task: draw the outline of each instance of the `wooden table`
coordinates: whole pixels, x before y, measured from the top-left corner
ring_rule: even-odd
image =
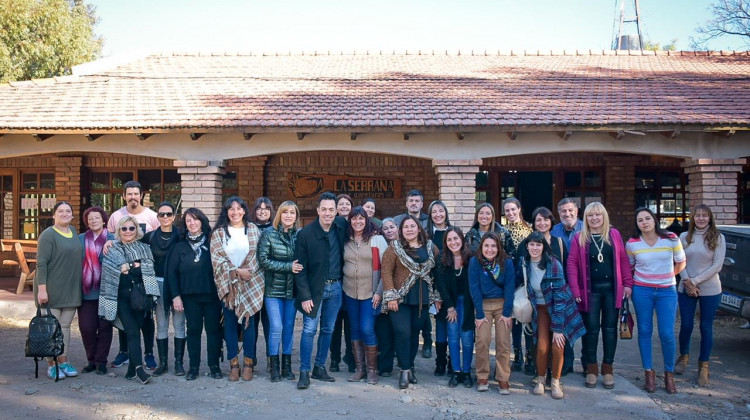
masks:
[[[16,259],[10,259],[2,261],[4,265],[16,266],[20,268],[20,272],[19,281],[17,289],[17,294],[21,294],[27,285],[33,285],[33,280],[37,269],[31,269],[29,265],[37,263],[36,256],[39,243],[35,240],[9,239],[0,239],[0,249],[5,252],[15,252]],[[25,254],[33,254],[34,258],[27,258]]]

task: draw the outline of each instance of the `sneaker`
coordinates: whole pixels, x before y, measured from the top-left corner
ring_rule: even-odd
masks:
[[[66,377],[74,377],[78,376],[79,372],[68,362],[64,362],[64,363],[59,364],[59,367],[63,374],[64,373]]]
[[[48,369],[47,376],[51,379],[63,379],[67,376],[62,372],[61,368],[59,371],[55,366],[49,366]]]
[[[499,382],[499,394],[502,395],[509,395],[510,393],[510,387],[508,382]]]
[[[738,327],[738,328],[743,329],[750,329],[750,321],[749,321],[744,324]]]
[[[155,370],[157,366],[157,364],[155,358],[153,354],[145,354],[144,360],[145,362],[145,368],[149,370]]]
[[[124,365],[129,363],[129,357],[128,353],[124,352],[120,352],[113,361],[110,366],[110,367],[117,368],[121,367]]]
[[[478,379],[477,382],[477,390],[480,392],[485,392],[489,390],[489,386],[488,381],[487,379]]]
[[[82,370],[82,373],[87,373],[94,372],[96,369],[96,365],[93,363],[89,362]]]
[[[532,391],[533,395],[543,395],[545,391],[544,380],[544,378],[538,377],[537,376],[537,381]]]

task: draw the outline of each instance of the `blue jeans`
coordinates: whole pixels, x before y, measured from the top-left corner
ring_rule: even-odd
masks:
[[[721,298],[721,294],[710,296],[691,297],[684,293],[678,293],[678,299],[681,321],[679,336],[679,344],[680,354],[689,355],[691,337],[694,325],[695,310],[698,303],[700,303],[700,331],[701,335],[699,361],[708,362],[711,353],[713,342],[713,323]]]
[[[224,338],[227,348],[227,356],[229,360],[233,359],[238,356],[239,348],[238,339],[239,335],[238,331],[241,327],[243,331],[243,352],[244,356],[256,360],[255,331],[255,324],[253,319],[245,320],[240,324],[238,318],[233,310],[229,309],[222,303],[224,318]],[[244,326],[247,322],[247,327]]]
[[[676,344],[674,329],[677,307],[677,294],[675,286],[661,288],[633,285],[632,300],[635,308],[638,334],[638,343],[643,367],[646,371],[653,369],[652,354],[653,314],[655,310],[658,326],[658,331],[664,363],[664,372],[674,372]]]
[[[448,329],[447,324],[448,324],[447,320],[438,316],[435,316],[435,343],[448,343]]]
[[[303,313],[303,329],[300,341],[300,371],[311,371],[311,366],[310,361],[312,354],[313,342],[320,322],[320,331],[317,346],[317,353],[315,359],[315,366],[325,366],[325,364],[331,341],[332,334],[335,322],[341,305],[342,296],[341,281],[325,285],[322,300],[315,319]]]
[[[374,330],[375,316],[372,306],[372,298],[363,300],[352,298],[343,293],[343,302],[350,321],[351,335],[351,340],[362,340],[364,345],[369,346],[377,346],[377,341]]]
[[[269,322],[269,328],[270,332],[268,342],[269,349],[268,356],[277,356],[279,353],[279,346],[281,342],[284,355],[291,355],[293,348],[293,338],[296,309],[294,305],[294,299],[275,298],[267,297],[264,300]]]
[[[462,332],[461,328],[464,318],[464,296],[457,296],[455,307],[456,313],[456,322],[447,322],[447,338],[451,356],[451,363],[453,372],[462,372],[466,373],[470,372],[473,354],[474,340],[474,329]],[[463,351],[462,358],[458,357]]]

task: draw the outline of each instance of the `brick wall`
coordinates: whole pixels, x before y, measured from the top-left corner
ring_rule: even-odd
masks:
[[[742,169],[742,165],[746,163],[744,159],[699,159],[695,160],[688,160],[684,162],[685,171],[689,177],[689,195],[690,203],[695,204],[702,203],[710,206],[718,224],[736,224],[738,220],[738,174]]]
[[[226,162],[226,170],[237,169],[238,196],[248,204],[248,207],[252,208],[254,202],[257,198],[265,195],[265,168],[268,157],[264,156],[237,159],[231,159]],[[277,205],[282,201],[277,202],[273,202]]]

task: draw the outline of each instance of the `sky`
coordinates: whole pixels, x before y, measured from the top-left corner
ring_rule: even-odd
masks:
[[[212,1],[176,0],[89,0],[101,20],[94,30],[104,38],[103,57],[159,52],[293,52],[437,51],[462,52],[476,51],[597,50],[610,49],[619,18],[619,0],[317,0],[216,0]],[[666,44],[677,38],[677,50],[689,50],[695,27],[710,17],[708,10],[712,0],[640,0],[641,30],[645,40]],[[738,38],[726,37],[708,44],[712,50],[749,50],[750,43]],[[635,25],[626,24],[627,33],[636,34]],[[634,1],[624,2],[630,10]]]

